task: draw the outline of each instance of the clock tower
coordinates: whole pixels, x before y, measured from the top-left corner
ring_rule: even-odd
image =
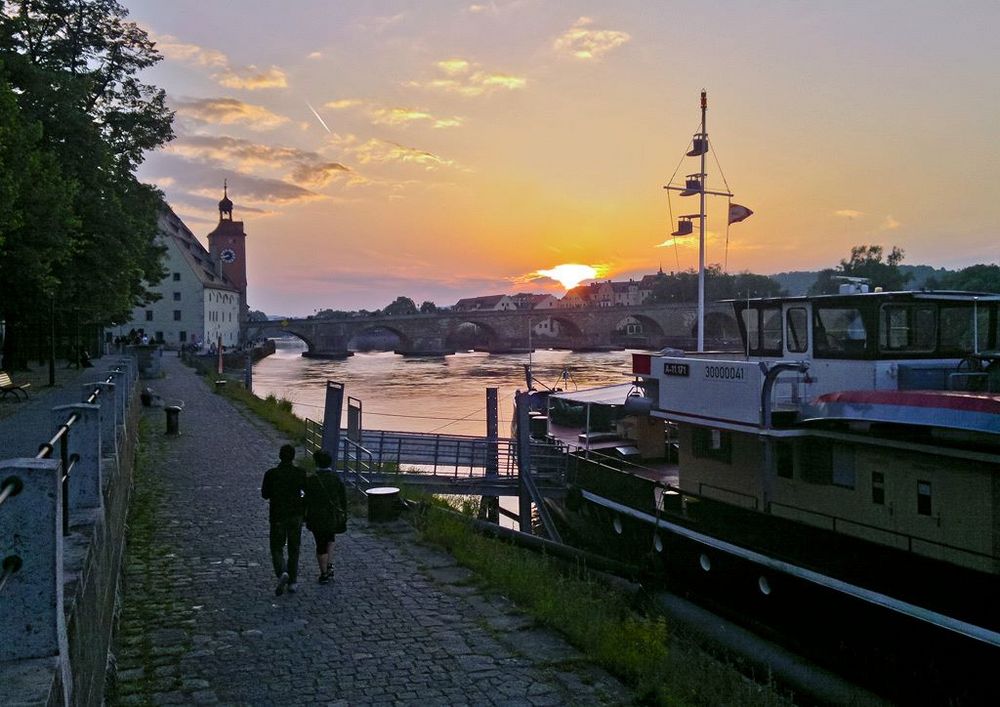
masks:
[[[224,197],[218,204],[220,216],[219,225],[208,235],[209,253],[226,280],[240,291],[241,300],[239,317],[241,339],[245,338],[249,311],[247,300],[246,252],[245,245],[246,235],[242,221],[233,221],[233,203],[228,197],[228,185],[224,181]]]

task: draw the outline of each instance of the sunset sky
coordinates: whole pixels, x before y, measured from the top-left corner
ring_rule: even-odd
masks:
[[[148,158],[139,175],[162,188],[174,209],[202,239],[217,223],[223,178],[248,233],[249,305],[272,314],[305,315],[317,309],[379,308],[401,295],[449,306],[462,297],[520,291],[563,293],[562,285],[539,272],[564,264],[587,264],[613,280],[697,266],[697,238],[672,241],[673,215],[697,212],[696,198],[682,199],[662,189],[676,169],[699,122],[699,92],[707,89],[709,137],[736,201],[755,214],[730,228],[726,249],[725,199],[710,199],[708,262],[763,273],[834,266],[856,243],[899,245],[907,263],[951,267],[998,261],[1000,210],[1000,3],[955,1],[729,2],[499,0],[495,2],[405,1],[124,0],[132,15],[153,36],[165,59],[144,77],[167,90],[178,138]],[[708,189],[724,188],[715,158],[709,156]],[[690,157],[680,166],[678,177],[698,169]]]

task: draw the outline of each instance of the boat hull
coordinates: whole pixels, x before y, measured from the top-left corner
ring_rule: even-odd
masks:
[[[937,698],[969,703],[1000,697],[989,667],[1000,659],[997,609],[983,605],[958,616],[940,610],[932,596],[949,591],[949,586],[925,586],[909,597],[884,592],[893,582],[872,568],[885,551],[872,547],[870,560],[859,555],[855,570],[840,577],[805,565],[796,558],[741,545],[740,536],[760,536],[762,526],[773,525],[776,533],[802,532],[804,545],[823,539],[814,529],[759,514],[726,508],[728,533],[700,521],[702,500],[672,492],[650,480],[602,467],[594,473],[580,473],[565,501],[559,504],[562,517],[578,542],[601,554],[644,566],[649,581],[764,634],[874,690],[898,700]],[[998,589],[995,577],[978,576],[977,599],[988,605],[987,596]],[[916,560],[911,571],[918,574],[931,565]],[[897,558],[884,569],[889,572],[908,558]],[[852,542],[844,547],[857,554],[861,546]],[[956,578],[969,577],[969,572],[957,571]]]

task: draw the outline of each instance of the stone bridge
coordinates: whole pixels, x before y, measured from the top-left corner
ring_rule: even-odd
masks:
[[[696,340],[696,306],[688,303],[597,308],[494,311],[448,311],[407,315],[360,316],[337,319],[311,318],[249,323],[249,336],[295,335],[307,344],[306,356],[324,358],[343,358],[352,355],[353,343],[360,335],[386,330],[399,338],[395,353],[411,356],[437,356],[451,354],[466,347],[458,345],[461,330],[468,331],[473,324],[477,331],[477,349],[494,353],[522,353],[532,349],[607,350],[634,348],[658,350],[667,346],[692,349]],[[708,349],[730,345],[739,338],[730,304],[706,304],[705,342]]]

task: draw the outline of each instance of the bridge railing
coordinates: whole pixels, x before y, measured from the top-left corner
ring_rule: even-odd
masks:
[[[54,407],[49,418],[56,431],[41,445],[35,457],[0,460],[0,617],[0,631],[5,637],[0,643],[0,666],[37,658],[59,656],[66,645],[63,592],[65,568],[63,561],[64,537],[70,534],[70,515],[80,513],[89,518],[101,517],[104,512],[104,475],[111,473],[118,464],[104,465],[106,457],[115,463],[128,415],[125,408],[132,402],[139,370],[136,359],[127,357],[115,360],[100,380],[82,385],[82,402]],[[0,703],[5,694],[0,688]]]

